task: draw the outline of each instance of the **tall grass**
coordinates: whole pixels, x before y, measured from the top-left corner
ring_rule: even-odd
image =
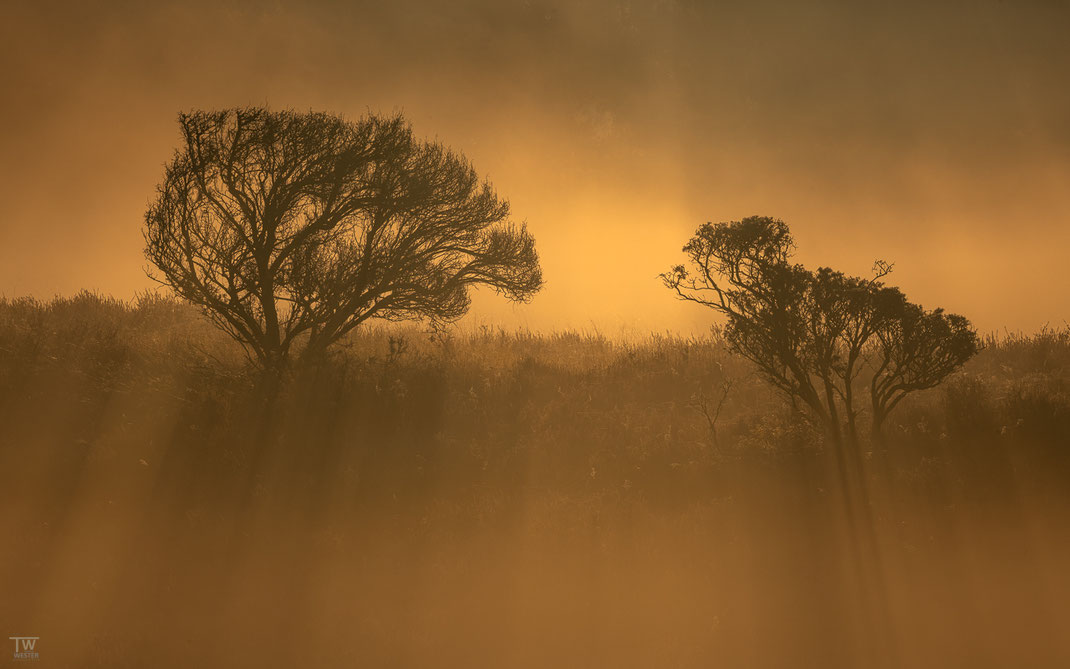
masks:
[[[0,471],[11,472],[0,494],[8,540],[0,557],[0,585],[19,606],[2,614],[4,624],[45,629],[56,656],[83,666],[383,665],[436,666],[711,666],[857,666],[874,652],[857,610],[833,476],[819,436],[712,333],[705,338],[657,334],[629,341],[586,332],[530,333],[478,327],[431,334],[415,326],[372,326],[349,338],[325,363],[297,368],[281,389],[264,385],[235,346],[186,305],[148,294],[129,303],[85,292],[73,298],[0,300]],[[1068,611],[1044,593],[1069,591],[1055,566],[1070,553],[1063,534],[1070,467],[1070,329],[988,339],[984,351],[943,386],[911,398],[892,417],[886,449],[867,444],[870,482],[881,493],[874,520],[883,546],[898,652],[914,666],[963,666],[982,657],[1040,666],[1070,658],[1055,629]],[[282,640],[295,629],[310,640],[303,645]],[[1002,643],[1011,633],[1029,647]]]

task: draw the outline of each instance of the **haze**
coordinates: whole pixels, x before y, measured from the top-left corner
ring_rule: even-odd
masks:
[[[795,231],[801,261],[865,275],[876,257],[896,262],[892,280],[917,302],[966,314],[982,330],[1035,330],[1069,312],[1070,290],[1063,264],[1070,237],[1070,43],[1065,39],[1070,6],[1060,2],[869,3],[489,2],[436,3],[192,2],[169,6],[152,3],[13,3],[0,30],[2,151],[0,155],[0,294],[48,297],[89,288],[124,298],[151,287],[143,269],[141,226],[145,207],[178,141],[178,111],[252,104],[340,112],[403,111],[418,132],[463,151],[509,201],[537,238],[548,286],[527,306],[481,296],[467,321],[546,330],[569,328],[702,331],[712,320],[709,312],[674,301],[655,276],[681,260],[680,247],[699,224],[761,214],[783,217]]]

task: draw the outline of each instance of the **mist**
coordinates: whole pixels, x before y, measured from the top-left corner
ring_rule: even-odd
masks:
[[[896,263],[897,281],[924,304],[970,313],[982,331],[1034,331],[1069,306],[1059,266],[1067,238],[1070,95],[1063,83],[1070,58],[1062,33],[1068,11],[1061,3],[907,3],[885,8],[828,2],[801,7],[784,3],[396,3],[387,8],[366,3],[227,3],[173,5],[28,3],[12,6],[2,39],[5,144],[0,163],[0,191],[9,209],[0,228],[0,293],[68,296],[85,287],[128,298],[148,287],[137,231],[162,169],[177,145],[177,112],[254,104],[347,114],[402,111],[419,134],[462,149],[539,237],[548,286],[523,312],[479,299],[470,321],[549,330],[576,327],[610,331],[705,330],[702,314],[663,298],[655,276],[677,260],[682,239],[700,224],[757,214],[778,216],[792,223],[807,263],[865,272],[877,257]]]
[[[1043,0],[925,3],[649,0],[391,2],[195,0],[183,3],[20,1],[6,4],[0,42],[0,384],[0,627],[15,661],[58,667],[934,667],[1070,667],[1070,535],[1070,287],[1064,272],[1070,226],[1070,4]]]

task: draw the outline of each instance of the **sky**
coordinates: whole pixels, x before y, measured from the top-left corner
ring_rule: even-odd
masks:
[[[470,0],[376,3],[318,1],[62,2],[7,0],[0,26],[0,195],[0,295],[47,297],[90,289],[126,298],[149,288],[141,232],[145,210],[178,143],[178,112],[249,105],[333,111],[354,118],[369,112],[403,112],[419,135],[442,142],[466,154],[535,234],[547,284],[530,304],[514,305],[490,293],[478,294],[467,322],[545,330],[701,332],[716,320],[709,310],[676,301],[656,276],[684,259],[680,249],[700,224],[766,214],[786,220],[795,235],[800,262],[865,275],[878,257],[896,263],[890,281],[919,303],[964,314],[983,332],[1061,327],[1070,319],[1070,281],[1066,273],[1070,220],[1070,2],[1047,0],[894,3],[766,1],[725,2],[576,0],[565,2]]]

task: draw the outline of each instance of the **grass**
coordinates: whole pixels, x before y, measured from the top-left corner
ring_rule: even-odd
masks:
[[[370,327],[348,340],[328,363],[300,370],[274,395],[245,365],[240,350],[186,305],[149,295],[129,303],[86,293],[68,299],[0,301],[0,464],[4,472],[0,585],[8,603],[0,619],[12,633],[40,634],[42,656],[81,666],[786,666],[864,666],[894,654],[903,666],[1056,666],[1070,661],[1060,630],[1069,622],[1066,527],[1070,476],[1070,330],[989,338],[983,351],[943,386],[910,398],[891,419],[887,449],[866,445],[886,607],[877,611],[873,592],[859,592],[829,458],[818,436],[715,337],[685,338],[663,334],[627,341],[584,332],[532,333],[476,328],[432,336],[413,326]]]

